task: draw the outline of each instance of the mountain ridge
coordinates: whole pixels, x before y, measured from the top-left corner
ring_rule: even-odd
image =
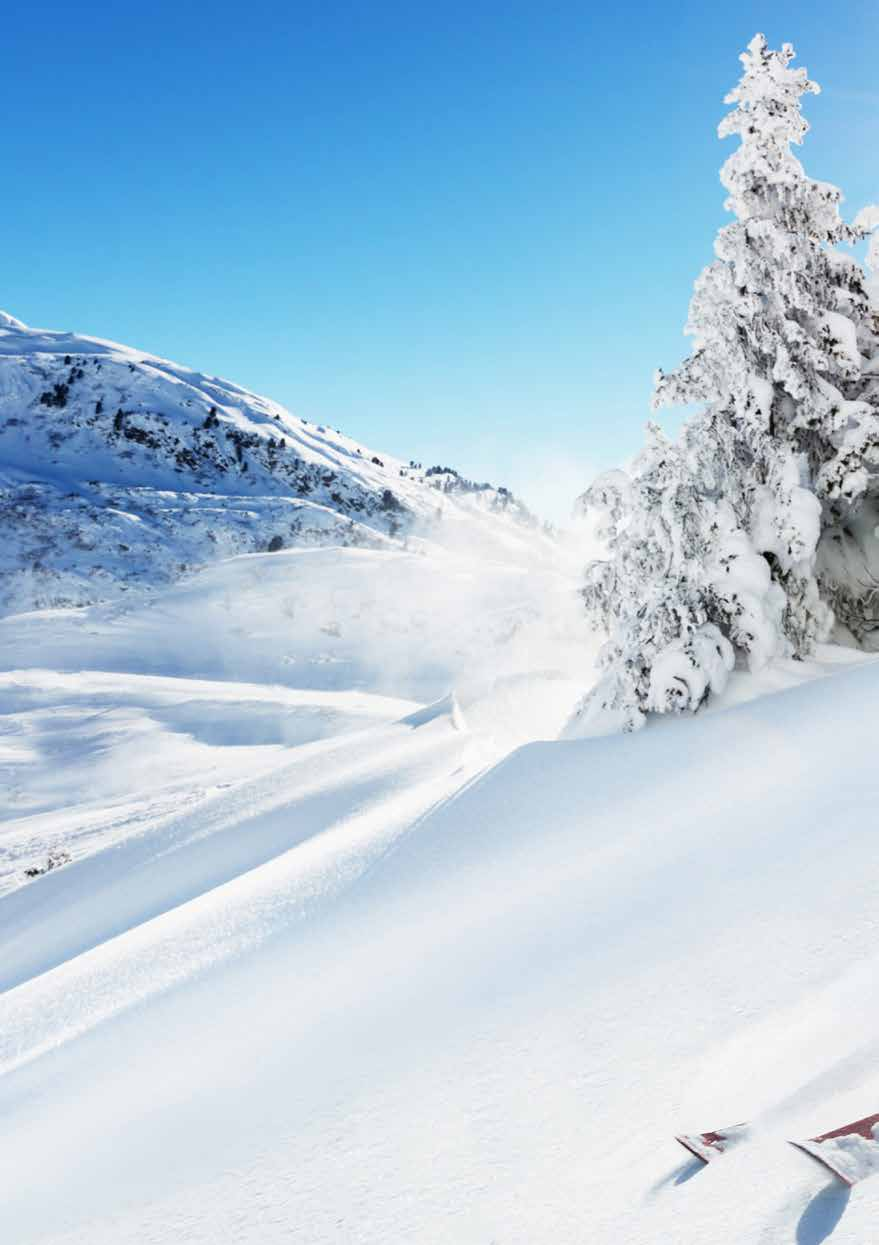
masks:
[[[451,468],[429,468],[372,451],[340,432],[291,414],[281,405],[232,383],[108,340],[28,327],[7,313],[0,313],[0,517],[8,536],[0,558],[0,610],[87,604],[138,588],[172,581],[184,572],[226,556],[313,544],[383,546],[432,537],[444,517],[475,517],[490,528],[538,532],[539,522],[508,490],[466,480]]]

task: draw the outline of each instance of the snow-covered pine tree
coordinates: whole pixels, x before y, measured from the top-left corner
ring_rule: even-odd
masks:
[[[674,373],[657,373],[654,404],[707,403],[672,445],[653,427],[630,476],[615,472],[597,481],[581,501],[603,512],[609,559],[586,568],[586,607],[610,635],[599,660],[606,674],[572,722],[572,734],[618,726],[634,730],[648,711],[695,709],[712,690],[720,690],[738,652],[756,667],[775,654],[805,655],[829,630],[833,616],[819,589],[815,557],[822,530],[846,523],[879,479],[879,402],[863,358],[877,355],[874,321],[862,269],[855,259],[832,248],[864,237],[865,227],[847,225],[839,215],[840,191],[808,177],[789,147],[801,143],[809,127],[799,111],[802,94],[819,91],[803,69],[791,69],[792,46],[773,52],[758,34],[741,57],[744,75],[725,101],[736,106],[719,126],[719,137],[738,135],[741,143],[720,172],[735,219],[715,239],[716,260],[697,278],[686,331],[696,339],[694,352]],[[822,581],[830,598],[846,591],[828,570]]]

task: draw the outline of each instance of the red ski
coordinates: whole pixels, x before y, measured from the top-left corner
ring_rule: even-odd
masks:
[[[739,1142],[747,1134],[748,1124],[739,1124],[716,1131],[687,1135],[677,1135],[675,1139],[683,1146],[703,1162],[707,1163],[715,1159],[733,1145]]]
[[[819,1161],[849,1186],[879,1171],[879,1113],[877,1113],[813,1138],[790,1143]]]

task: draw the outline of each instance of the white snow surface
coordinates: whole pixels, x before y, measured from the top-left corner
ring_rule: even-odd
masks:
[[[879,786],[873,743],[879,676],[876,660],[828,645],[810,662],[770,661],[758,675],[735,670],[707,713],[649,723],[637,734],[560,741],[558,737],[590,678],[596,642],[586,631],[575,592],[584,551],[445,493],[443,524],[402,540],[373,526],[375,541],[343,542],[334,510],[326,542],[212,558],[202,568],[164,577],[152,553],[128,590],[88,605],[10,611],[0,621],[0,1238],[18,1245],[135,1245],[201,1243],[596,1245],[864,1245],[875,1238],[879,1178],[847,1189],[787,1140],[815,1136],[876,1110],[879,1102],[875,815]],[[747,1120],[747,1136],[707,1167],[687,1157],[674,1137],[721,1127]],[[78,453],[57,447],[65,490],[96,445],[86,425]],[[63,574],[88,593],[94,561],[80,549]],[[436,498],[428,482],[399,477],[413,512]],[[182,525],[179,486],[156,549]],[[19,472],[47,463],[22,441]],[[59,334],[39,337],[54,359],[69,347]],[[380,496],[381,475],[361,495],[348,475],[346,497]],[[274,487],[266,467],[256,497]],[[189,382],[154,365],[171,385]],[[106,476],[121,446],[108,445]]]
[[[845,1192],[818,1163],[786,1143],[861,1116],[878,1100],[875,811],[879,788],[872,743],[879,665],[831,647],[814,663],[771,663],[760,678],[735,672],[716,712],[651,724],[637,735],[557,742],[588,663],[559,568],[476,567],[457,552],[435,560],[397,550],[315,549],[233,558],[162,592],[149,604],[35,612],[0,621],[4,810],[0,922],[0,1096],[4,1240],[91,1245],[155,1242],[425,1242],[778,1243],[864,1245],[879,1213],[879,1180]],[[735,1119],[751,1122],[747,1140],[703,1170],[673,1139]],[[71,860],[28,882],[22,870],[64,851]],[[346,584],[352,596],[334,598],[327,581]]]

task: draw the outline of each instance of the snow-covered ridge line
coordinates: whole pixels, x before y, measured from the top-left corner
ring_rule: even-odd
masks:
[[[289,414],[282,406],[237,385],[104,339],[27,327],[5,313],[0,314],[0,516],[7,538],[0,556],[0,607],[8,610],[109,600],[132,587],[168,583],[187,569],[242,552],[269,551],[299,544],[383,545],[431,535],[444,517],[476,519],[490,530],[536,531],[538,522],[508,490],[473,484],[454,473],[378,454],[337,431]]]

